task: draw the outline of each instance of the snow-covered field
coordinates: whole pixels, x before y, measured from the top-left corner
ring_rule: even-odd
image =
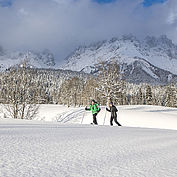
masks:
[[[177,176],[177,124],[177,109],[152,106],[119,106],[119,120],[123,127],[113,127],[107,126],[109,123],[109,114],[106,115],[106,126],[95,126],[89,125],[92,119],[90,112],[86,113],[83,121],[83,125],[80,124],[84,113],[83,108],[67,108],[62,106],[52,105],[42,105],[39,114],[38,119],[44,121],[28,121],[5,119],[0,119],[0,176],[5,177],[20,177],[24,176],[43,177],[55,176],[64,177],[114,177],[118,176],[123,177],[175,177]],[[103,106],[102,111],[98,116],[98,123],[102,125],[105,113]],[[162,129],[140,128],[136,127],[153,127]]]
[[[172,108],[157,106],[149,106],[139,105],[137,106],[119,106],[117,107],[119,111],[118,114],[118,119],[122,125],[130,127],[139,127],[154,128],[169,129],[173,129],[177,130],[177,108]],[[82,119],[84,115],[83,124],[90,124],[92,121],[92,116],[90,111],[85,112],[84,108],[69,108],[64,106],[58,105],[42,105],[40,108],[39,114],[37,118],[38,120],[53,121],[58,121],[58,123],[67,123],[74,124],[72,123],[80,124],[82,120]],[[101,111],[98,115],[97,121],[98,120],[98,125],[103,125],[104,119],[106,114],[105,125],[109,125],[110,115],[109,111],[106,113],[105,107],[101,107]]]

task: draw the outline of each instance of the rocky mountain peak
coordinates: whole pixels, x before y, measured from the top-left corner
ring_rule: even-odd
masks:
[[[126,73],[126,77],[132,77],[128,75],[134,72],[134,79],[130,79],[134,81],[137,74],[141,82],[150,80],[154,79],[153,83],[154,82],[162,82],[158,80],[163,80],[163,83],[168,81],[168,74],[177,75],[177,45],[173,44],[172,40],[168,39],[167,36],[163,35],[159,37],[148,36],[143,40],[138,40],[135,36],[131,35],[124,35],[117,38],[113,38],[109,40],[99,42],[86,46],[80,48],[75,50],[69,57],[67,57],[66,62],[62,67],[62,69],[68,69],[76,71],[83,71],[89,73],[94,73],[96,69],[94,68],[96,63],[100,60],[109,62],[113,58],[117,60],[117,61],[124,69],[122,72]],[[166,79],[159,78],[163,75]]]

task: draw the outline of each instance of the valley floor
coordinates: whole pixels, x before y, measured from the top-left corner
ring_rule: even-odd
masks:
[[[118,115],[118,120],[123,126],[134,127],[156,128],[165,129],[172,129],[177,130],[177,108],[173,108],[157,106],[138,105],[128,106],[124,106],[117,106],[118,110],[119,110]],[[82,122],[82,118],[84,117],[83,122],[83,124],[90,124],[92,121],[92,116],[91,111],[85,111],[83,107],[79,108],[68,107],[59,105],[42,105],[40,108],[39,114],[36,120],[53,121],[60,123],[69,124],[67,123],[74,124],[79,124]],[[97,117],[98,123],[99,125],[103,125],[104,119],[105,117],[105,125],[109,125],[110,123],[110,113],[106,111],[104,106],[101,106],[101,111],[98,115]]]
[[[128,126],[135,126],[133,127],[113,127],[107,126],[109,123],[109,114],[107,114],[106,126],[94,126],[86,124],[91,120],[90,113],[85,114],[84,125],[79,124],[82,118],[84,111],[80,108],[65,108],[58,106],[49,106],[47,111],[47,105],[42,106],[38,119],[53,120],[53,122],[39,121],[27,121],[4,119],[0,119],[0,176],[5,177],[20,177],[24,176],[45,177],[53,176],[66,177],[144,177],[177,177],[177,130],[168,130],[145,128],[135,128],[138,127],[149,127],[147,126],[157,127],[159,121],[161,128],[175,129],[175,125],[177,117],[177,109],[157,107],[135,106],[129,106],[119,107],[120,113],[119,119],[122,124]],[[102,124],[104,109],[100,115],[99,123]],[[58,122],[55,120],[57,118]]]

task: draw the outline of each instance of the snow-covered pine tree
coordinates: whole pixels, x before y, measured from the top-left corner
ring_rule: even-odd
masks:
[[[152,90],[150,85],[147,85],[146,88],[146,93],[145,98],[147,106],[148,105],[152,105],[153,99],[152,94]]]
[[[108,103],[111,98],[113,101],[117,99],[121,96],[122,90],[123,89],[122,87],[123,85],[121,79],[120,72],[120,68],[117,62],[116,61],[112,61],[109,63],[103,61],[99,63],[97,67],[98,67],[99,70],[98,81],[99,86],[98,87],[99,92],[103,95],[103,98],[106,98],[108,101]],[[120,105],[120,102],[119,103]]]
[[[143,103],[143,95],[141,87],[138,89],[137,96],[137,103],[138,105],[142,105]]]
[[[177,105],[177,104],[176,89],[174,85],[175,84],[171,84],[166,87],[165,102],[165,106],[172,107],[176,107]]]

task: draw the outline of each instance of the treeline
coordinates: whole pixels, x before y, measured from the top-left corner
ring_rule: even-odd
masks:
[[[57,70],[51,70],[33,69],[29,66],[27,61],[24,61],[23,63],[17,66],[11,68],[6,71],[0,73],[0,98],[1,108],[0,112],[4,114],[4,118],[8,117],[12,117],[16,119],[33,119],[37,115],[40,104],[58,104],[60,96],[60,88],[63,81],[68,79],[72,77],[76,77],[85,79],[89,76],[87,74],[69,71]]]
[[[154,105],[172,107],[177,107],[177,85],[171,83],[168,85],[160,86],[162,85],[151,85],[144,83],[138,85],[126,82],[121,79],[121,75],[119,71],[119,65],[113,62],[109,64],[101,63],[99,73],[97,77],[91,78],[85,81],[76,77],[67,80],[62,83],[60,90],[59,104],[65,104],[63,105],[73,106],[88,105],[91,99],[97,100],[99,104],[104,105],[111,99],[117,105]]]
[[[18,110],[23,110],[20,105],[39,104],[63,104],[69,106],[75,106],[88,105],[91,99],[97,100],[99,104],[103,105],[107,104],[108,100],[112,99],[116,105],[156,105],[173,107],[177,107],[177,86],[173,83],[163,86],[154,86],[147,84],[141,84],[139,85],[128,83],[121,79],[121,75],[119,66],[116,62],[112,61],[109,64],[104,62],[100,62],[97,67],[100,70],[96,76],[87,75],[87,74],[68,71],[63,71],[59,72],[58,70],[54,71],[46,70],[31,69],[26,63],[17,67],[12,68],[0,74],[0,103],[5,104],[10,104],[21,108],[14,108],[14,116]],[[22,117],[24,117],[24,113],[21,113]]]

